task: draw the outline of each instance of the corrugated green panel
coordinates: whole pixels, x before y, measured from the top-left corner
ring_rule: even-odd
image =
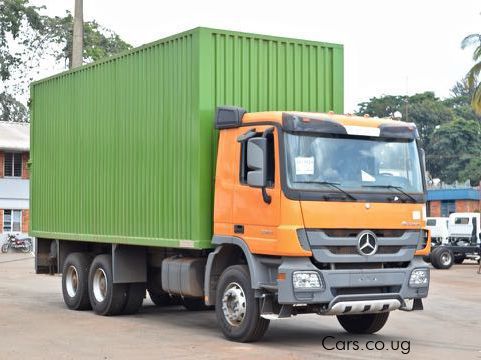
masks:
[[[216,132],[213,127],[215,106],[225,104],[242,106],[251,111],[274,110],[324,111],[329,110],[342,111],[343,97],[342,46],[336,45],[199,28],[138,48],[131,52],[52,77],[32,85],[31,167],[31,232],[33,236],[65,239],[129,243],[157,246],[192,246],[198,248],[211,247],[212,226],[213,174],[215,166]]]
[[[211,229],[200,224],[211,223],[211,202],[201,202],[201,194],[212,192],[210,183],[200,181],[202,177],[210,178],[199,161],[202,132],[198,108],[198,62],[192,60],[198,57],[198,37],[196,32],[190,32],[140,49],[109,61],[84,67],[32,85],[32,172],[31,231],[34,236],[169,246],[179,246],[179,240],[194,240],[193,247],[210,247]]]
[[[211,54],[208,72],[211,78],[210,89],[213,93],[205,97],[205,105],[211,108],[223,104],[243,106],[249,111],[287,110],[323,112],[331,110],[339,113],[343,113],[343,49],[341,45],[259,35],[208,29],[202,29],[201,35],[202,43],[201,51]]]

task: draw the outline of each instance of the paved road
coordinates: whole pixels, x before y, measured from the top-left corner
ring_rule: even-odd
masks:
[[[214,312],[191,313],[180,307],[157,308],[147,298],[140,313],[132,316],[100,317],[90,312],[76,312],[65,309],[61,294],[61,280],[59,276],[35,275],[33,269],[34,259],[21,254],[0,255],[0,359],[215,359],[304,359],[317,358],[370,359],[374,358],[471,359],[481,359],[481,275],[476,274],[476,265],[459,265],[448,271],[433,270],[430,295],[425,304],[425,311],[409,313],[397,311],[392,313],[388,323],[379,334],[367,336],[349,336],[342,331],[335,318],[307,315],[273,322],[263,341],[255,344],[239,344],[226,341],[217,329]],[[384,350],[367,350],[376,346]]]

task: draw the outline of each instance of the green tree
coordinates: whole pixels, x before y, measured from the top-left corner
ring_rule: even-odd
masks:
[[[469,179],[471,181],[471,185],[474,186],[480,185],[479,184],[481,180],[481,157],[472,157],[464,169],[460,171],[459,176],[459,180],[464,181]]]
[[[481,135],[481,130],[479,122],[472,120],[468,120],[457,118],[447,123],[441,125],[432,135],[430,150],[426,156],[429,171],[433,177],[441,178],[444,182],[451,183],[457,180],[465,180],[469,177],[473,183],[479,182],[476,173],[470,174],[466,170],[474,166],[481,155],[481,143],[479,139]]]
[[[469,87],[466,78],[456,82],[456,83],[450,91],[451,96],[443,101],[444,104],[453,110],[454,114],[459,117],[466,119],[475,120],[480,120],[480,117],[476,114],[471,106],[471,100],[474,93],[474,89]]]
[[[24,122],[28,121],[28,112],[26,107],[11,95],[3,91],[0,95],[0,121]]]
[[[481,83],[479,80],[479,76],[481,72],[481,34],[470,34],[463,39],[461,46],[464,49],[468,47],[474,47],[473,55],[473,59],[475,63],[468,72],[466,76],[467,82],[468,87],[474,89],[471,100],[471,105],[474,110],[476,114],[481,115]]]
[[[409,121],[415,123],[417,127],[422,145],[426,151],[430,151],[430,146],[431,138],[436,128],[436,127],[454,120],[454,116],[453,111],[441,102],[437,100],[427,98],[418,102],[414,101],[409,107]]]
[[[58,62],[63,62],[62,67],[64,68],[71,63],[73,17],[68,11],[64,17],[50,17],[42,15],[41,11],[46,7],[39,7],[31,5],[28,0],[0,0],[0,120],[7,121],[28,121],[28,111],[20,99],[26,94],[29,84],[32,80],[33,72],[38,73],[40,59],[51,57]],[[94,21],[84,22],[84,62],[91,62],[130,49],[131,45],[122,40],[117,34]]]
[[[90,21],[84,22],[84,37],[83,56],[84,62],[90,62],[99,60],[103,58],[129,50],[133,47],[121,39],[119,35],[101,25],[95,21]],[[72,38],[73,16],[68,10],[64,17],[57,17],[49,18],[47,24],[50,34],[50,41],[61,46],[61,51],[55,54],[56,61],[63,61],[66,67],[70,67],[72,56]]]
[[[39,13],[40,7],[29,5],[28,0],[0,0],[0,77],[3,82],[11,77],[13,68],[17,68],[21,65],[22,61],[20,54],[12,49],[12,43],[17,43],[25,46],[32,52],[31,56],[36,56],[35,51],[41,49],[41,44],[39,44],[46,30],[42,16]]]
[[[385,96],[371,98],[369,101],[358,104],[359,109],[357,112],[358,115],[366,115],[381,117],[391,117],[397,111],[403,112],[407,100],[407,96],[391,95],[383,95]]]
[[[30,5],[28,0],[0,0],[0,114],[0,120],[28,121],[27,108],[16,99],[16,95],[25,91],[26,83],[29,80],[24,78],[25,74],[38,65],[38,60],[44,48],[43,38],[46,34],[46,30],[43,17],[39,13],[41,7],[34,6]],[[9,80],[17,75],[19,80],[9,83]]]

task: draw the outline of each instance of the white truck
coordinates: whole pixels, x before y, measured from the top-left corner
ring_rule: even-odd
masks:
[[[449,232],[448,231],[448,227],[449,217],[428,217],[426,221],[426,228],[430,230],[432,243],[434,245],[439,245],[446,244],[448,241]]]
[[[435,268],[442,269],[449,269],[455,263],[460,264],[466,259],[471,259],[479,262],[481,257],[481,240],[480,213],[474,212],[469,212],[461,213],[451,213],[448,219],[448,236],[446,242],[437,243],[433,243],[433,249],[430,256],[431,263]]]

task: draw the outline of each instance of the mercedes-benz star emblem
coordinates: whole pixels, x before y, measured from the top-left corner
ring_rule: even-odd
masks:
[[[358,243],[357,248],[360,255],[369,256],[375,254],[378,248],[377,238],[375,234],[373,232],[369,231],[362,231],[358,236]]]

